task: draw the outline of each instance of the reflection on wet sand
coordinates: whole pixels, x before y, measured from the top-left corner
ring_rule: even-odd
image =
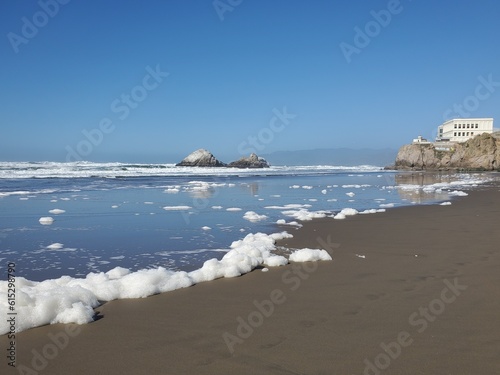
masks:
[[[257,182],[254,182],[250,183],[243,183],[239,186],[244,190],[247,190],[253,196],[258,195],[259,189],[259,183]]]
[[[431,185],[442,183],[446,183],[447,184],[459,180],[459,176],[455,174],[427,173],[423,172],[412,173],[403,173],[394,175],[398,193],[402,199],[419,204],[426,203],[433,203],[437,201],[445,201],[449,200],[449,196],[447,192],[443,192],[439,187],[431,187]],[[415,187],[419,186],[422,188],[416,189]]]

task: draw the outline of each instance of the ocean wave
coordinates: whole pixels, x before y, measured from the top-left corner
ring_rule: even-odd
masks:
[[[213,167],[177,167],[173,164],[142,164],[120,163],[116,162],[110,163],[78,162],[63,163],[57,162],[0,162],[0,179],[54,178],[121,178],[163,176],[243,176],[258,176],[306,174],[315,173],[329,173],[349,171],[354,172],[369,172],[382,171],[381,167],[368,165],[350,166],[316,165],[312,166],[274,166],[263,169],[248,169]]]

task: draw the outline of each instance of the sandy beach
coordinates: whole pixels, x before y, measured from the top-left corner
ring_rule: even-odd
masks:
[[[395,208],[383,213],[350,217],[344,220],[322,219],[306,222],[302,229],[279,228],[293,234],[295,238],[282,241],[279,245],[295,248],[324,248],[333,256],[333,261],[293,264],[263,272],[258,269],[239,278],[222,279],[143,299],[112,301],[97,309],[99,319],[88,325],[52,325],[17,333],[15,347],[17,369],[8,366],[9,341],[5,335],[0,338],[2,374],[349,374],[500,374],[500,235],[498,231],[500,208],[500,186],[489,184],[469,192],[469,197],[455,198],[449,206],[436,205]]]

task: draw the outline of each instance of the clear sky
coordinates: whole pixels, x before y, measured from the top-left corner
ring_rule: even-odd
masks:
[[[62,161],[79,159],[100,161],[172,162],[198,148],[206,148],[226,162],[252,151],[264,154],[273,151],[338,147],[361,148],[396,148],[420,134],[429,138],[435,137],[435,128],[447,117],[493,117],[500,122],[500,3],[496,0],[402,0],[318,1],[280,0],[154,0],[142,1],[50,0],[30,1],[5,0],[0,3],[0,160]]]

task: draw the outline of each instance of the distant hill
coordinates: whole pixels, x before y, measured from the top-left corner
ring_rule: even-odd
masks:
[[[318,149],[308,150],[286,151],[278,151],[261,155],[272,165],[340,165],[344,166],[367,165],[385,166],[392,165],[398,152],[396,149],[361,149],[339,148],[334,148],[330,149]]]

